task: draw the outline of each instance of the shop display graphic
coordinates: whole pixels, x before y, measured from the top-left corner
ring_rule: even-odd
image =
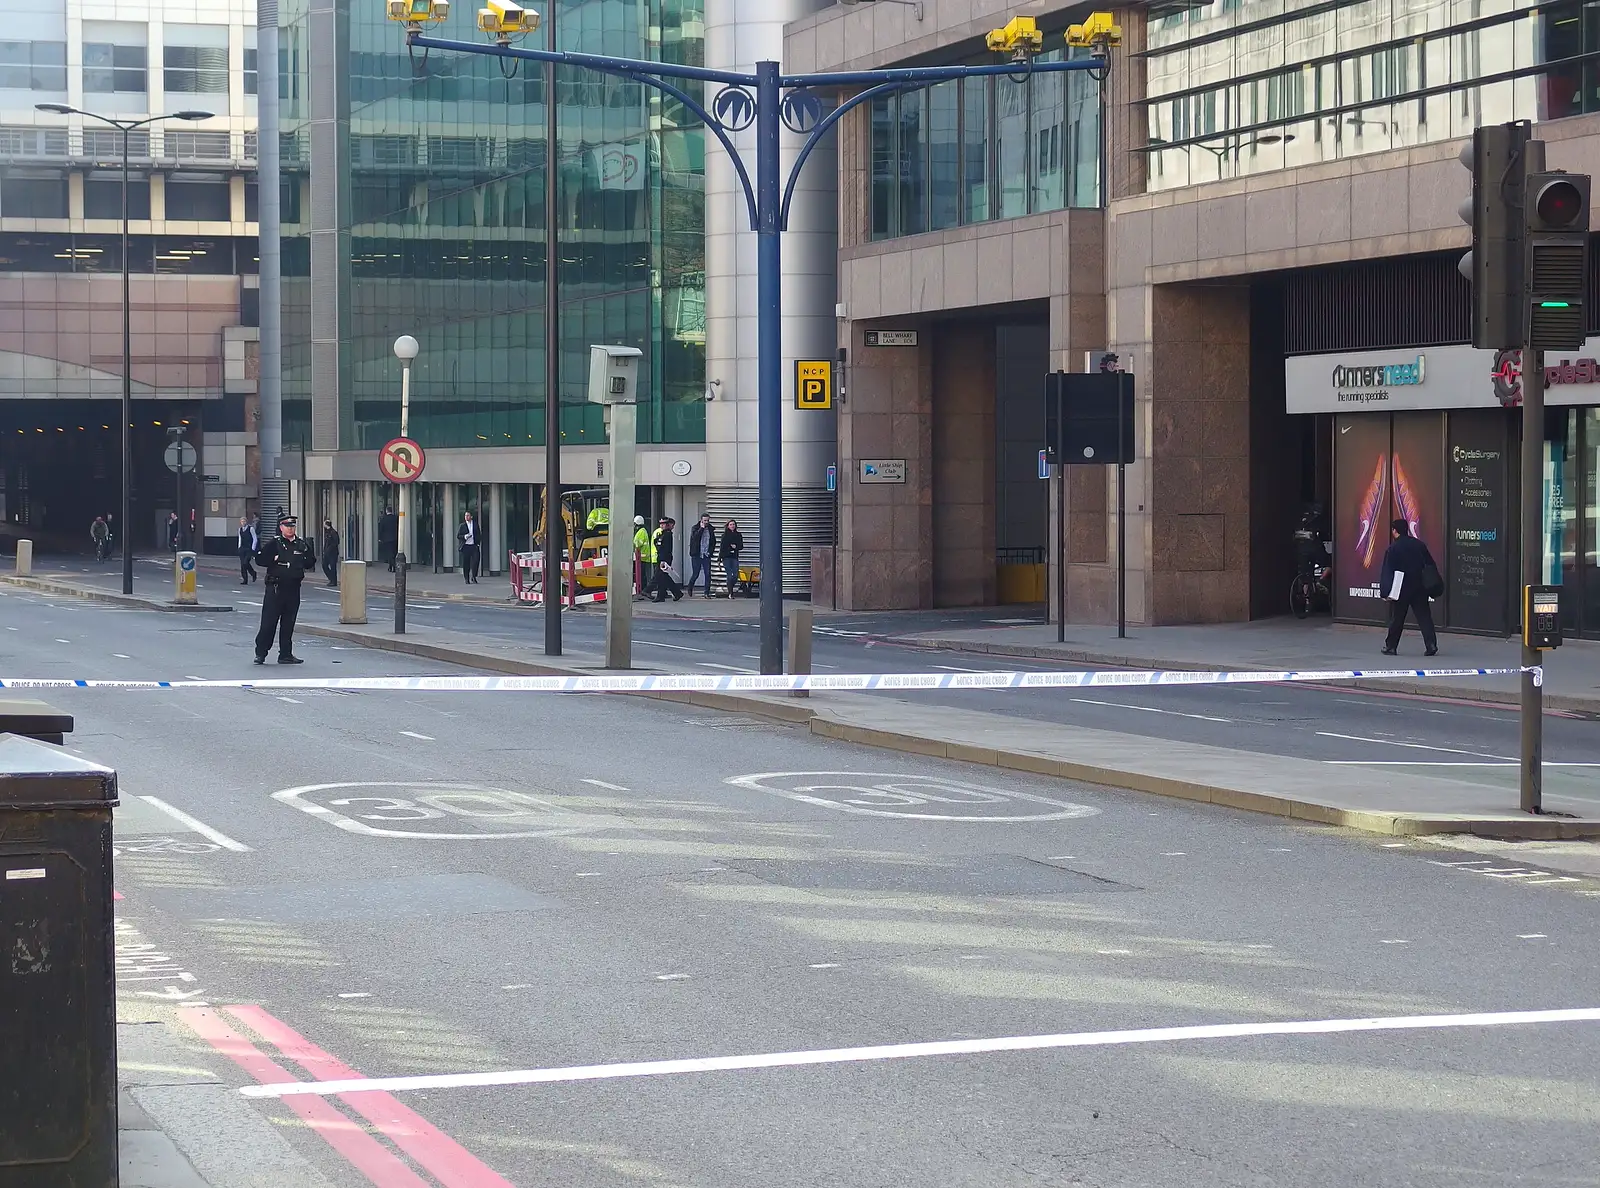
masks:
[[[1383,536],[1380,523],[1386,503],[1388,460],[1387,454],[1379,454],[1373,478],[1360,502],[1358,515],[1359,533],[1356,543],[1356,553],[1360,557],[1362,570],[1368,570],[1372,568],[1377,551],[1378,542]]]
[[[1392,455],[1392,470],[1394,497],[1398,518],[1405,519],[1410,526],[1412,536],[1422,538],[1421,526],[1422,518],[1421,506],[1417,495],[1408,479],[1398,451]]]

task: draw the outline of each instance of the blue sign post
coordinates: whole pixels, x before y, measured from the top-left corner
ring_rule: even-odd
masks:
[[[1041,480],[1045,480],[1050,477],[1049,466],[1049,450],[1038,450],[1037,477]]]
[[[837,476],[838,470],[836,465],[831,464],[826,467],[826,490],[831,493],[837,492]]]
[[[427,0],[410,0],[390,9],[390,18],[405,23],[408,47],[571,65],[619,77],[660,90],[700,118],[728,153],[742,189],[751,228],[758,233],[758,367],[760,623],[760,672],[780,674],[783,666],[782,547],[782,455],[781,232],[786,229],[792,200],[802,169],[815,146],[852,108],[885,96],[959,78],[1087,71],[1103,85],[1109,71],[1109,48],[1121,40],[1109,14],[1098,13],[1068,31],[1067,44],[1090,51],[1087,57],[1038,62],[1044,41],[1031,18],[1019,17],[989,35],[989,47],[1010,57],[1002,65],[942,66],[789,75],[774,61],[757,62],[754,74],[584,53],[528,49],[510,44],[516,30],[497,29],[494,43],[468,42],[425,35],[423,24],[441,19]],[[780,182],[780,126],[805,137],[784,184]],[[730,135],[754,127],[756,131],[755,179],[751,174]],[[708,106],[685,88],[685,82],[717,86]],[[847,95],[825,113],[822,95],[829,92]]]

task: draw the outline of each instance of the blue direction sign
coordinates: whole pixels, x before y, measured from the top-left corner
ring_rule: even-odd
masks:
[[[837,466],[830,464],[826,469],[826,490],[834,493],[837,489]]]
[[[1049,464],[1048,457],[1049,451],[1041,449],[1038,453],[1038,478],[1042,480],[1049,478]]]

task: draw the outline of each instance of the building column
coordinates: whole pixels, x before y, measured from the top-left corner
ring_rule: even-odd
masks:
[[[459,518],[456,508],[456,487],[454,483],[437,484],[435,502],[439,508],[442,525],[441,540],[435,543],[439,566],[444,569],[455,569],[459,563],[455,533],[455,527]]]
[[[479,530],[484,531],[488,555],[482,568],[487,573],[494,577],[503,571],[497,558],[509,555],[505,534],[505,485],[497,483],[491,486],[489,521],[487,528]]]

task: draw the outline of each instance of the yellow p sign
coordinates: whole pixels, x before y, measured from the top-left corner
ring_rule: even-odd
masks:
[[[829,360],[797,360],[795,366],[794,400],[796,408],[802,410],[827,410],[833,408],[833,363]]]

